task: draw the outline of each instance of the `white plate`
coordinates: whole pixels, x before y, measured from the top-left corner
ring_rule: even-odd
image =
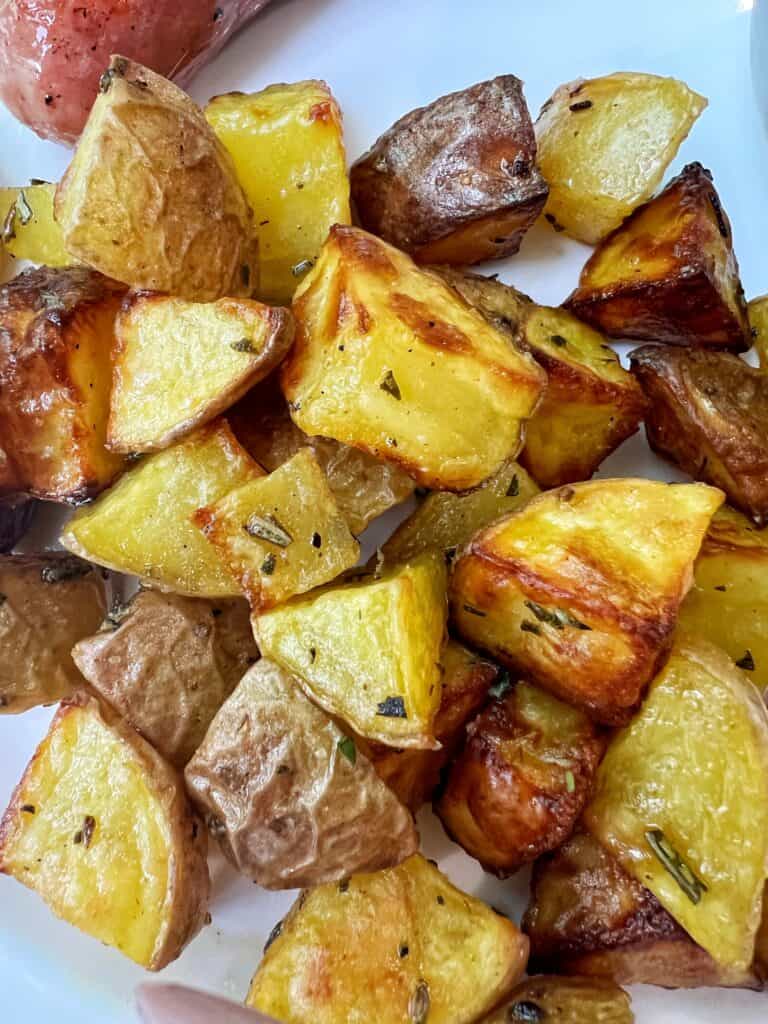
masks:
[[[442,94],[503,72],[523,78],[533,114],[557,85],[572,78],[628,69],[678,76],[709,97],[710,105],[684,145],[672,171],[694,158],[711,168],[732,222],[747,295],[768,291],[768,270],[765,266],[768,149],[753,95],[749,57],[749,0],[516,0],[367,0],[278,0],[195,81],[192,92],[198,100],[232,89],[255,90],[271,82],[316,77],[328,79],[344,110],[348,155],[353,159],[398,116]],[[135,1024],[131,992],[147,975],[128,961],[52,917],[36,896],[8,878],[0,878],[0,1020],[5,1024]],[[242,1000],[270,929],[291,903],[292,895],[263,893],[217,861],[214,866],[213,922],[163,975]],[[639,1024],[720,1024],[726,1018],[741,1024],[763,1022],[767,1004],[763,995],[719,990],[674,993],[638,987],[633,994]],[[559,303],[572,288],[588,250],[545,227],[532,230],[518,256],[494,268],[542,302]],[[451,844],[426,812],[421,817],[424,847],[457,883],[518,918],[524,904],[528,876],[503,883],[494,880]],[[55,179],[67,165],[67,151],[39,140],[0,111],[0,184],[21,183],[31,176]],[[4,803],[46,727],[51,712],[42,710],[0,719],[0,805]],[[671,478],[636,436],[604,465],[603,475],[632,474]]]

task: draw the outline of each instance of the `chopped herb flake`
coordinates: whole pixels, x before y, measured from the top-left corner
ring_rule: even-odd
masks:
[[[238,340],[237,340],[230,343],[230,347],[235,351],[242,353],[256,354],[256,350],[251,339],[247,338],[243,338]]]
[[[519,479],[516,473],[514,474],[507,489],[506,494],[507,497],[515,497],[519,495],[520,491]]]
[[[550,337],[550,342],[558,347],[563,347],[567,346],[568,342],[566,338],[559,334],[555,334]]]
[[[592,100],[586,100],[582,100],[572,104],[568,107],[571,112],[577,112],[589,109],[593,106]]]
[[[441,906],[445,904],[445,900],[443,896],[439,894],[436,898],[437,905],[441,905]]]
[[[591,631],[591,627],[572,616],[567,610],[556,607],[552,609],[548,609],[539,604],[530,600],[526,600],[525,604],[534,614],[538,620],[552,626],[554,629],[563,629],[568,626],[582,630]]]
[[[407,957],[409,954],[409,946],[406,944],[401,944],[398,949],[398,954],[401,959]]]
[[[389,696],[384,701],[377,704],[377,716],[399,718],[407,718],[407,715],[403,698],[399,696]]]
[[[709,199],[714,211],[719,231],[722,237],[727,239],[729,235],[728,227],[720,200],[716,193],[713,191],[709,193]]]
[[[353,765],[356,763],[357,752],[355,743],[350,737],[344,736],[338,741],[337,746],[340,753]]]
[[[310,664],[315,662],[317,652],[315,647],[310,647],[309,652]]]
[[[36,809],[34,805],[29,804],[25,804],[21,806],[21,812],[34,815],[36,813]]]
[[[252,514],[243,528],[249,535],[281,547],[288,547],[293,541],[291,534],[284,528],[274,515],[270,514],[263,516]]]
[[[565,230],[564,226],[559,223],[556,219],[554,215],[550,213],[545,213],[544,217],[556,232],[562,232]]]
[[[663,866],[670,874],[692,903],[698,904],[703,893],[708,891],[706,884],[699,879],[670,844],[661,829],[653,829],[646,832],[645,836],[654,854]]]
[[[420,979],[409,1001],[408,1011],[410,1024],[426,1024],[428,1018],[430,1006],[430,1000],[429,987],[426,980]]]
[[[339,882],[338,889],[340,893],[344,893],[348,892],[349,888],[349,879],[345,878]]]
[[[573,793],[575,790],[575,780],[573,772],[568,769],[565,773],[566,788],[568,793]]]
[[[530,1000],[522,1000],[511,1005],[508,1012],[508,1020],[513,1024],[539,1024],[545,1020],[546,1016],[546,1011],[536,1003]]]
[[[40,577],[42,582],[48,584],[53,584],[82,577],[89,574],[93,570],[93,566],[86,562],[74,556],[66,557],[51,562],[41,569]]]
[[[463,606],[464,610],[468,613],[480,617],[486,617],[486,613],[483,611],[469,604],[465,603]]]
[[[314,548],[320,548],[322,545],[322,537],[318,532],[314,532],[311,539],[311,543]]]
[[[2,242],[7,243],[15,238],[15,225],[16,209],[15,204],[12,204],[7,213],[3,223],[2,232]]]
[[[274,553],[269,553],[262,563],[260,570],[263,575],[269,576],[273,574],[276,567],[276,558]]]
[[[76,832],[73,838],[74,844],[83,844],[85,848],[89,847],[95,830],[96,824],[95,819],[90,815],[85,815],[81,829]]]
[[[401,391],[392,371],[389,370],[380,384],[380,388],[392,396],[395,400],[400,401],[401,399]]]
[[[294,277],[298,277],[305,272],[311,269],[314,265],[315,260],[309,259],[305,259],[298,262],[291,267],[291,272]]]
[[[724,585],[717,585],[713,588],[717,591],[724,592],[728,591],[727,590],[727,586],[723,584]]]
[[[270,932],[263,949],[265,953],[274,942],[275,940],[279,938],[282,932],[282,928],[283,924],[282,920],[279,920]]]
[[[33,211],[27,200],[23,189],[21,189],[18,194],[16,202],[16,209],[18,213],[21,224],[24,226],[32,220],[33,216]]]
[[[508,670],[500,670],[494,682],[488,689],[488,693],[491,698],[498,699],[505,697],[512,687],[510,676]]]
[[[736,666],[746,671],[755,671],[755,662],[751,652],[748,648],[743,656],[735,662]]]
[[[520,625],[520,629],[525,632],[529,632],[535,635],[541,635],[541,630],[539,626],[529,620],[523,620]]]

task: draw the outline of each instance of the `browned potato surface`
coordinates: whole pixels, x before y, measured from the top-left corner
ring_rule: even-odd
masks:
[[[412,255],[418,262],[441,262],[464,265],[516,253],[524,235],[543,208],[549,190],[536,164],[536,140],[520,82],[514,75],[504,75],[445,96],[400,118],[353,166],[350,175],[352,199],[362,226]]]
[[[172,764],[182,769],[202,742],[211,720],[249,666],[257,660],[259,654],[251,633],[248,605],[242,600],[216,602],[142,590],[124,607],[113,609],[99,633],[79,641],[71,652],[74,662],[93,687]]]
[[[240,871],[268,890],[319,885],[357,873],[392,868],[418,849],[418,837],[411,817],[354,742],[304,695],[295,678],[264,658],[245,675],[213,720],[202,745],[186,768],[185,777],[191,794],[206,816],[209,831],[218,839],[227,858]]]
[[[513,990],[507,1002],[483,1020],[482,1024],[522,1024],[526,1022],[545,1022],[549,1024],[631,1024],[634,1020],[628,994],[611,981],[605,979],[540,976],[526,979]]]

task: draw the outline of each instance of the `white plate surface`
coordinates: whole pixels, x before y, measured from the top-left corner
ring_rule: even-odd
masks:
[[[747,296],[768,291],[765,250],[768,185],[768,145],[754,99],[749,56],[750,0],[442,0],[276,0],[276,4],[240,35],[194,83],[192,91],[198,101],[231,89],[256,90],[272,82],[317,77],[328,80],[344,111],[347,149],[352,160],[398,116],[442,94],[504,72],[523,78],[533,115],[557,84],[576,78],[629,69],[678,76],[709,98],[710,105],[683,146],[672,170],[695,158],[711,168],[732,223]],[[9,1024],[136,1024],[131,992],[148,975],[122,957],[53,918],[35,895],[4,876],[0,881],[0,1023]],[[269,931],[290,905],[293,895],[262,893],[218,860],[214,864],[213,922],[162,976],[242,999]],[[763,1024],[768,996],[721,990],[672,993],[640,986],[632,993],[639,1024]],[[519,255],[492,268],[539,300],[557,304],[571,291],[588,250],[543,226],[531,231]],[[502,884],[486,874],[447,839],[427,812],[420,816],[424,846],[456,883],[518,918],[526,900],[527,874]],[[0,184],[21,184],[29,177],[56,179],[67,165],[68,151],[41,141],[0,110]],[[0,719],[0,806],[4,804],[47,725],[51,712],[41,710]],[[635,437],[605,464],[600,475],[644,475],[669,479],[673,475],[648,452],[642,437]]]

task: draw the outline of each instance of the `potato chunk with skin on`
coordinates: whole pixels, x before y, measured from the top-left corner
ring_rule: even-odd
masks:
[[[211,720],[250,665],[258,659],[258,651],[251,633],[248,604],[243,600],[216,602],[142,590],[126,605],[112,610],[98,633],[80,640],[71,651],[75,663],[91,686],[174,766],[181,770],[201,744]]]
[[[144,739],[106,707],[82,693],[59,709],[13,795],[0,825],[0,870],[37,892],[55,914],[150,970],[159,970],[176,958],[205,923],[210,885],[206,857],[206,833],[193,814],[180,779]]]
[[[680,635],[663,671],[655,679],[640,711],[630,724],[613,738],[598,772],[594,797],[584,812],[585,827],[619,860],[625,870],[652,891],[666,909],[715,960],[729,968],[745,971],[752,963],[768,868],[768,713],[757,689],[722,650],[705,641]]]
[[[444,640],[446,612],[446,572],[443,557],[429,553],[379,574],[366,574],[356,581],[336,583],[253,618],[254,634],[262,654],[298,676],[309,696],[328,712],[337,716],[362,736],[395,747],[440,748],[434,737],[434,722],[440,703],[440,656]]]
[[[395,866],[418,850],[418,837],[411,816],[350,738],[304,695],[296,679],[264,658],[246,674],[211,723],[206,738],[184,771],[188,790],[205,815],[210,832],[218,838],[225,856],[238,870],[264,888],[282,889],[323,884],[363,871],[375,871]]]
[[[418,853],[396,868],[367,875],[356,875],[341,885],[326,885],[303,893],[278,928],[253,979],[245,1004],[290,1024],[342,1024],[355,1018],[380,1024],[401,1024],[406,1021],[440,1024],[472,1024],[503,999],[523,975],[529,946],[514,924],[477,899],[458,890],[430,863]]]
[[[2,226],[2,241],[5,249],[14,258],[27,260],[50,267],[67,266],[77,261],[64,248],[61,228],[55,223],[53,207],[56,184],[40,183],[18,188],[0,188],[0,222]]]
[[[614,337],[699,347],[725,348],[739,353],[749,348],[749,325],[729,221],[713,184],[711,173],[697,163],[687,165],[656,198],[639,208],[596,249],[582,270],[579,284],[564,305],[580,319]]]
[[[56,270],[43,267],[24,272],[0,288],[0,442],[11,458],[16,478],[7,485],[10,492],[23,491],[49,501],[79,503],[106,487],[122,468],[123,458],[105,449],[111,375],[110,353],[113,345],[115,320],[125,288],[86,268],[74,267]]]
[[[668,652],[680,605],[692,582],[693,564],[711,518],[723,500],[721,491],[699,484],[669,485],[654,481],[624,478],[577,484],[546,492],[515,512],[477,534],[455,566],[451,583],[451,620],[464,639],[562,699],[587,710],[591,716],[607,725],[627,722]]]
[[[768,375],[747,365],[742,359],[729,353],[648,345],[633,351],[630,356],[632,371],[649,399],[645,422],[650,447],[696,479],[703,480],[721,488],[731,503],[751,517],[759,527],[768,522]]]
[[[759,359],[760,367],[764,370],[768,370],[768,295],[764,295],[751,300],[748,304],[747,308],[750,331]]]
[[[516,987],[505,1004],[483,1019],[482,1024],[512,1024],[529,1021],[545,1021],[549,1024],[633,1024],[634,1016],[631,1010],[629,995],[615,984],[605,979],[542,976],[527,978]]]
[[[449,770],[445,787],[436,805],[436,812],[451,837],[490,871],[504,878],[541,854],[560,845],[572,831],[590,795],[595,771],[606,744],[586,714],[521,681],[510,692],[509,685],[468,725],[465,745]]]
[[[113,359],[113,381],[107,443],[112,450],[128,452],[150,451],[163,448],[222,412],[277,366],[289,349],[293,339],[293,321],[289,311],[245,299],[222,299],[212,303],[196,303],[164,295],[134,294],[127,299],[116,322],[116,347]]]
[[[146,585],[191,596],[240,597],[240,589],[191,519],[197,509],[215,501],[234,488],[262,474],[261,469],[236,442],[225,420],[217,420],[203,427],[170,448],[145,457],[94,503],[78,511],[66,526],[60,538],[63,547],[101,565],[138,576]]]
[[[595,245],[623,222],[630,213],[654,194],[668,165],[708,101],[679,80],[641,73],[619,72],[588,80],[579,80],[560,86],[543,106],[535,127],[540,167],[550,187],[546,211],[547,219],[580,241]]]
[[[42,555],[13,555],[0,557],[0,713],[16,714],[41,704],[50,704],[68,696],[84,682],[70,654],[73,644],[99,627],[106,611],[106,596],[103,576],[91,565],[67,554],[49,552]]]
[[[203,113],[233,161],[240,182],[253,211],[259,258],[259,295],[270,302],[288,303],[299,280],[317,257],[332,224],[350,224],[349,185],[343,141],[341,111],[326,82],[311,80],[288,84],[274,84],[255,94],[231,93],[213,97]]]
[[[256,286],[257,267],[250,210],[229,157],[200,110],[182,90],[155,72],[122,56],[113,55],[70,164],[57,189],[54,210],[68,253],[133,288],[166,292],[192,300],[207,301],[230,295],[250,295]]]
[[[541,212],[548,194],[547,184],[536,164],[536,140],[519,78],[506,74],[441,97],[425,107],[411,111],[389,128],[351,168],[352,199],[362,226],[423,262],[442,262],[464,265],[511,255],[519,249],[522,238]]]
[[[399,465],[421,484],[436,489],[459,490],[476,486],[516,453],[522,441],[522,422],[535,411],[545,384],[545,376],[530,356],[513,349],[502,335],[434,274],[419,269],[407,256],[358,228],[334,226],[315,267],[295,293],[293,308],[297,323],[296,342],[281,371],[281,381],[294,420],[305,433],[329,436]]]

